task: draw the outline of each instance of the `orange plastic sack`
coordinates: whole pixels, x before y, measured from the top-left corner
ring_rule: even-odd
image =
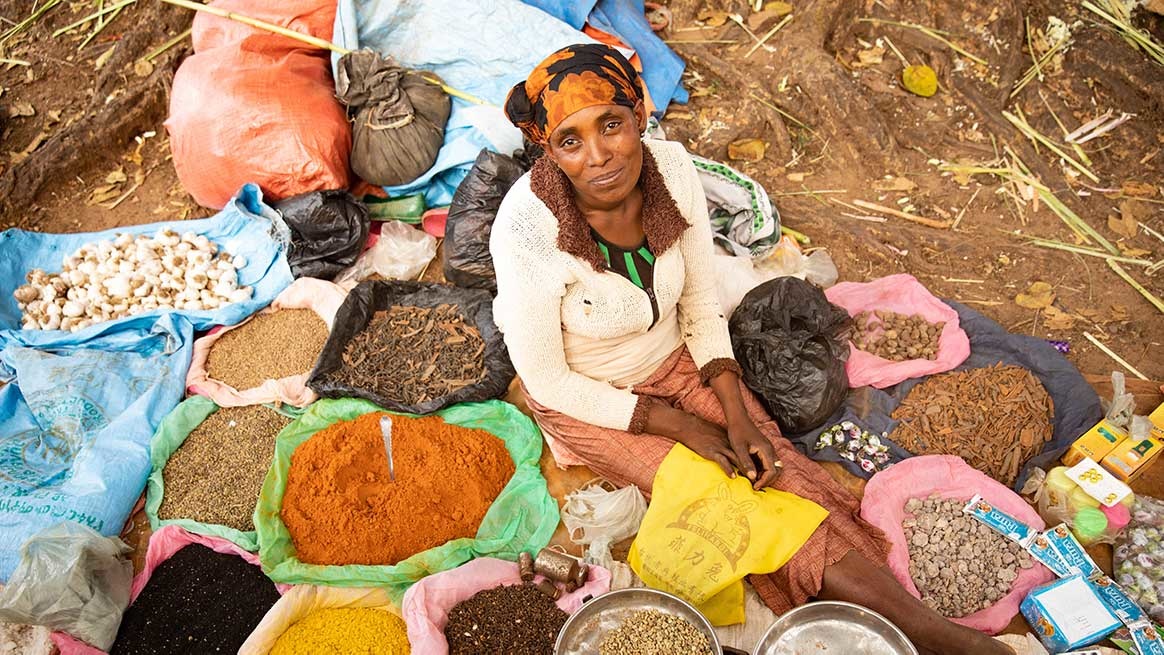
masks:
[[[253,34],[234,46],[219,47],[193,55],[184,61],[176,73],[171,93],[170,115],[165,124],[169,133],[175,168],[184,188],[203,206],[220,209],[247,181],[258,184],[266,197],[276,200],[307,192],[348,187],[351,134],[345,111],[335,98],[327,54],[304,50],[284,50],[285,37]]]
[[[332,37],[337,4],[336,0],[214,0],[210,5],[330,41]],[[224,45],[237,44],[252,35],[270,33],[240,22],[198,11],[193,21],[191,36],[195,54]],[[271,35],[282,41],[287,50],[305,47],[301,43],[286,37]]]

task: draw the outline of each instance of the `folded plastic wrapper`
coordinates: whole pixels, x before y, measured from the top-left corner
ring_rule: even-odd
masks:
[[[502,585],[517,585],[522,583],[516,562],[492,558],[479,558],[450,570],[427,577],[411,587],[404,597],[402,607],[403,616],[408,627],[408,636],[412,652],[428,655],[444,655],[448,653],[448,645],[444,635],[448,613],[455,605],[470,598],[479,592]],[[564,592],[556,602],[557,606],[568,614],[574,614],[589,597],[602,595],[610,590],[610,572],[599,566],[590,566],[587,582],[573,592]],[[542,576],[536,576],[535,581],[543,580]]]
[[[32,536],[21,548],[21,561],[0,594],[0,622],[36,624],[65,632],[103,649],[108,649],[115,639],[122,615],[129,602],[133,565],[125,556],[132,550],[120,539],[102,536],[94,530],[75,523],[67,522],[49,527]]]
[[[575,544],[587,545],[585,561],[610,569],[614,563],[610,548],[616,543],[634,536],[637,532],[647,509],[647,502],[637,486],[631,485],[618,489],[605,480],[595,480],[581,488],[567,494],[561,512],[562,520]]]
[[[189,393],[208,397],[221,407],[236,407],[270,403],[282,403],[304,408],[317,398],[316,393],[305,385],[311,370],[278,379],[268,379],[256,387],[240,390],[210,377],[208,367],[210,353],[215,344],[222,336],[252,320],[253,315],[237,325],[216,328],[194,342],[192,361],[186,377],[186,388]],[[258,314],[270,314],[286,309],[306,309],[312,311],[327,324],[328,331],[332,328],[336,313],[346,297],[346,292],[336,284],[312,278],[299,278],[281,292],[272,303]]]
[[[327,609],[373,609],[385,611],[399,616],[400,612],[384,589],[374,588],[344,588],[309,585],[295,585],[273,605],[240,648],[237,655],[267,655],[282,635],[297,622],[314,612]]]
[[[437,249],[436,239],[421,230],[398,221],[383,222],[374,243],[360,255],[354,264],[337,275],[334,282],[346,290],[350,290],[368,277],[375,275],[391,280],[413,280],[421,274],[435,256]]]
[[[1041,530],[1046,526],[1036,511],[1012,490],[971,467],[958,457],[946,455],[930,455],[910,458],[874,475],[866,485],[861,507],[861,517],[884,532],[891,546],[887,562],[891,572],[911,595],[921,598],[909,572],[910,558],[902,524],[907,514],[905,506],[910,499],[924,499],[934,495],[963,502],[969,501],[975,494],[980,494],[995,507],[1037,530]],[[1001,632],[1018,612],[1023,599],[1031,589],[1054,579],[1054,574],[1047,568],[1037,565],[1027,569],[1020,569],[1009,593],[993,605],[963,617],[949,619],[954,622],[990,634]],[[981,553],[984,562],[990,562],[990,553]]]
[[[177,526],[170,525],[162,528],[151,535],[147,548],[146,555],[142,570],[134,577],[129,595],[130,606],[145,587],[154,570],[162,563],[186,546],[193,544],[199,544],[219,553],[235,555],[256,566],[260,564],[257,556],[242,549],[230,542],[217,537],[193,534]],[[60,655],[103,655],[106,651],[102,649],[97,649],[66,634],[54,632],[53,640],[60,650]],[[290,589],[289,585],[275,584],[276,590],[282,595]]]

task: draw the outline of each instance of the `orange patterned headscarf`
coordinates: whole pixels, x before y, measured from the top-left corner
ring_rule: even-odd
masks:
[[[601,105],[619,105],[632,108],[644,99],[644,91],[638,74],[627,59],[615,49],[609,46],[595,43],[568,46],[550,55],[536,67],[527,80],[514,86],[508,95],[505,105],[505,114],[532,142],[544,144],[557,126],[570,115],[585,108]]]

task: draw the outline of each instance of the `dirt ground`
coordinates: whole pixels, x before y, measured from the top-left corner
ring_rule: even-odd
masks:
[[[745,0],[672,0],[672,25],[662,34],[688,63],[689,105],[671,107],[662,123],[670,136],[701,155],[727,161],[729,143],[754,137],[767,146],[759,161],[731,161],[766,186],[785,223],[830,252],[844,280],[864,280],[901,271],[913,274],[936,294],[972,305],[1011,330],[1070,343],[1070,357],[1084,373],[1105,375],[1118,366],[1083,337],[1087,331],[1154,380],[1164,379],[1164,320],[1148,301],[1112,272],[1101,258],[1035,247],[1018,234],[1082,244],[1046,204],[1007,197],[1001,178],[942,171],[942,162],[989,166],[1007,146],[1071,209],[1128,257],[1154,262],[1164,258],[1164,241],[1136,224],[1164,233],[1164,70],[1076,5],[1045,0],[968,1],[936,0],[804,0],[792,3],[792,19],[752,53],[755,39],[727,15],[737,13],[755,36],[763,36],[782,21],[780,3],[769,3],[758,15]],[[56,232],[98,230],[127,224],[209,215],[184,192],[175,174],[163,125],[173,72],[190,48],[187,38],[143,64],[142,60],[189,27],[189,13],[160,3],[129,4],[81,49],[77,48],[97,25],[92,21],[54,38],[53,32],[97,11],[94,2],[62,2],[2,47],[0,64],[0,226]],[[1074,156],[1055,121],[1071,130],[1109,109],[1135,116],[1108,134],[1082,145],[1099,183],[1068,169],[1044,145],[1036,148],[1001,116],[1020,109],[1033,126]],[[1045,28],[1051,15],[1071,25],[1074,41],[1062,58],[1010,100],[1010,89],[1032,63],[1025,26]],[[927,63],[938,72],[939,91],[928,99],[903,90],[895,47],[910,64]],[[988,63],[979,66],[916,29],[863,20],[869,17],[945,30],[950,40]],[[854,201],[871,202],[956,226],[938,229],[851,206]],[[11,0],[0,11],[0,34],[35,10],[34,0]],[[1129,273],[1150,292],[1164,297],[1164,274],[1128,263]],[[1164,41],[1164,18],[1140,10],[1134,22]],[[1014,299],[1038,281],[1050,284],[1050,295],[1021,307]]]

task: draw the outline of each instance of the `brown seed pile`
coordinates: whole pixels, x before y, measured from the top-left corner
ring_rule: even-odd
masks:
[[[443,304],[430,308],[399,306],[375,313],[367,327],[353,337],[346,346],[343,355],[344,366],[330,375],[334,382],[368,390],[388,399],[410,405],[445,396],[482,380],[485,374],[484,359],[485,343],[475,327],[467,323],[456,305]]]
[[[643,610],[637,612],[621,625],[607,634],[599,645],[599,655],[711,655],[710,641],[696,626],[681,617],[654,610]]]
[[[553,655],[556,637],[569,616],[532,585],[504,585],[482,591],[453,607],[449,612],[445,633],[450,655],[477,655],[489,653],[513,655]]]
[[[162,519],[190,519],[198,522],[223,525],[242,531],[254,530],[252,519],[263,481],[273,458],[276,434],[291,421],[271,409],[261,406],[219,409],[196,427],[168,460],[163,470],[164,495],[157,515]]]
[[[260,313],[245,324],[222,335],[213,345],[208,355],[207,370],[209,377],[239,390],[251,389],[270,379],[277,379],[310,372],[318,357],[328,336],[328,325],[313,311],[306,309],[285,309],[270,313]]]
[[[961,511],[965,501],[944,499],[934,496],[924,500],[915,498],[908,501],[905,509],[911,515],[903,523],[910,559],[909,572],[924,602],[947,618],[963,617],[990,606],[1009,593],[1020,569],[1032,568],[1032,559],[1021,547]]]
[[[885,310],[872,311],[864,311],[854,316],[857,330],[853,340],[857,349],[865,351],[891,361],[903,361],[911,359],[936,359],[939,339],[945,324],[944,322],[931,323],[919,314],[907,315]]]
[[[960,456],[972,466],[1008,486],[1013,485],[1021,467],[1029,458],[1039,453],[1052,436],[1053,402],[1039,381],[1026,368],[998,364],[994,366],[932,376],[915,387],[891,415],[900,422],[890,435],[891,439],[914,454],[950,454]]]

